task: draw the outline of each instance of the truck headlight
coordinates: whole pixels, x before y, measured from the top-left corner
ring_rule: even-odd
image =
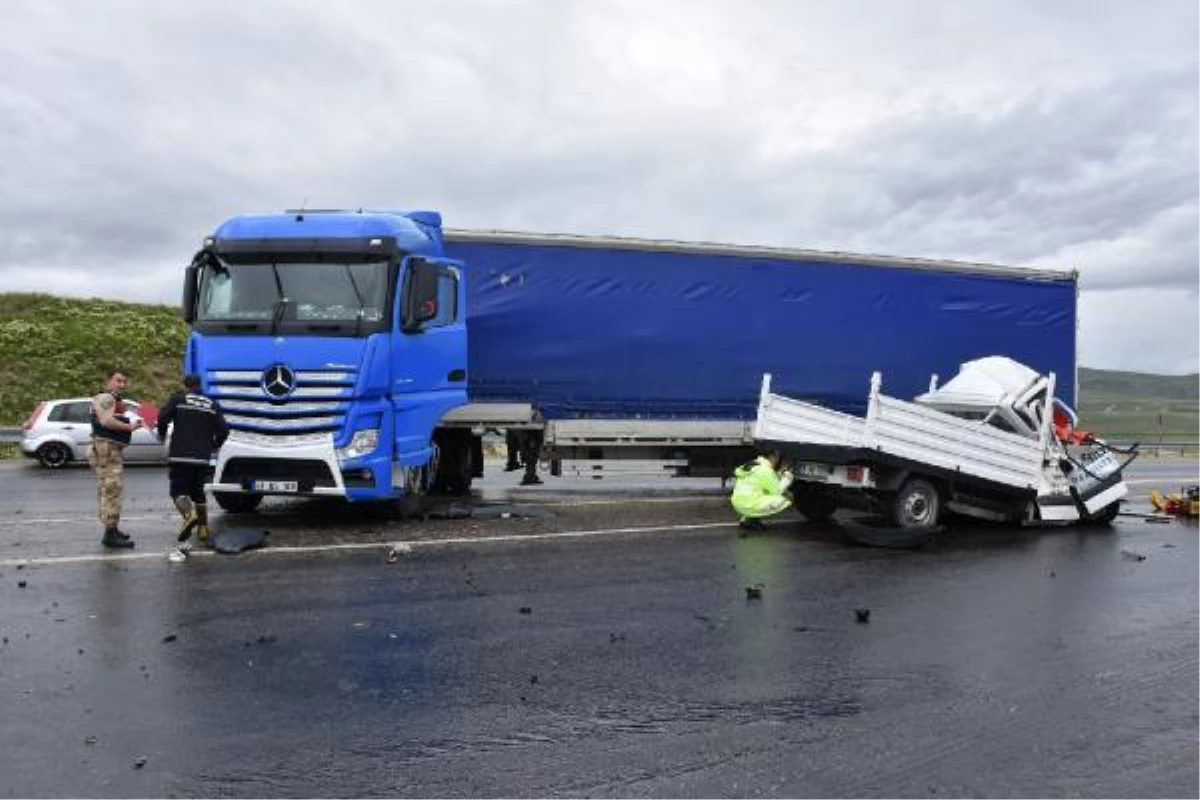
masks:
[[[379,429],[364,429],[355,432],[347,446],[337,450],[337,457],[342,461],[370,454],[376,449],[379,439]]]

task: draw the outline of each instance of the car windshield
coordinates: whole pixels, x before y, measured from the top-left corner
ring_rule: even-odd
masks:
[[[360,332],[385,327],[388,304],[389,262],[330,258],[319,263],[259,258],[252,260],[241,259],[210,264],[204,272],[197,312],[197,323],[264,323],[272,329],[288,330],[305,329],[337,330],[343,328]]]

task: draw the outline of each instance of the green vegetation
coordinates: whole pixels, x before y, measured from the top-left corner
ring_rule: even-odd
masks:
[[[131,372],[130,397],[161,404],[177,386],[187,330],[175,307],[89,299],[70,299],[41,294],[0,294],[0,426],[18,425],[41,399],[92,395],[102,387],[104,370],[118,366]],[[1198,433],[1198,375],[1165,376],[1080,368],[1080,425],[1111,440],[1196,441]]]
[[[1196,442],[1200,426],[1200,375],[1170,376],[1079,368],[1080,426],[1104,438],[1116,441],[1139,441],[1149,444],[1160,442]]]
[[[41,400],[65,397],[89,396],[103,389],[105,371],[115,367],[130,372],[129,397],[161,405],[178,385],[187,330],[175,307],[128,303],[94,299],[73,299],[40,294],[0,294],[0,426],[18,426]]]

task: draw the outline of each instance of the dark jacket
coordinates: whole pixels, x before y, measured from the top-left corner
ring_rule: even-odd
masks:
[[[200,394],[180,391],[172,395],[159,414],[157,428],[160,439],[165,437],[169,425],[173,422],[174,426],[168,452],[168,459],[173,462],[197,463],[208,464],[214,451],[220,447],[228,436],[229,431],[223,416],[212,399]]]

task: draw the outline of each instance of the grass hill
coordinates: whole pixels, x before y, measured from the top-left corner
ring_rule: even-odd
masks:
[[[1111,440],[1138,440],[1148,443],[1156,442],[1197,441],[1200,424],[1200,374],[1172,376],[1081,368],[1079,372],[1080,421],[1082,427]]]
[[[63,298],[42,294],[0,294],[0,426],[19,425],[40,400],[92,395],[103,389],[107,369],[120,368],[130,375],[129,397],[161,405],[178,386],[187,327],[174,306],[135,304],[104,300]]]
[[[187,330],[175,306],[135,304],[104,300],[63,298],[42,294],[0,294],[0,426],[19,425],[40,399],[91,395],[101,390],[106,370],[117,366],[130,372],[129,397],[161,404],[177,386]],[[1113,440],[1196,441],[1198,426],[1198,375],[1168,376],[1080,368],[1081,425]]]

